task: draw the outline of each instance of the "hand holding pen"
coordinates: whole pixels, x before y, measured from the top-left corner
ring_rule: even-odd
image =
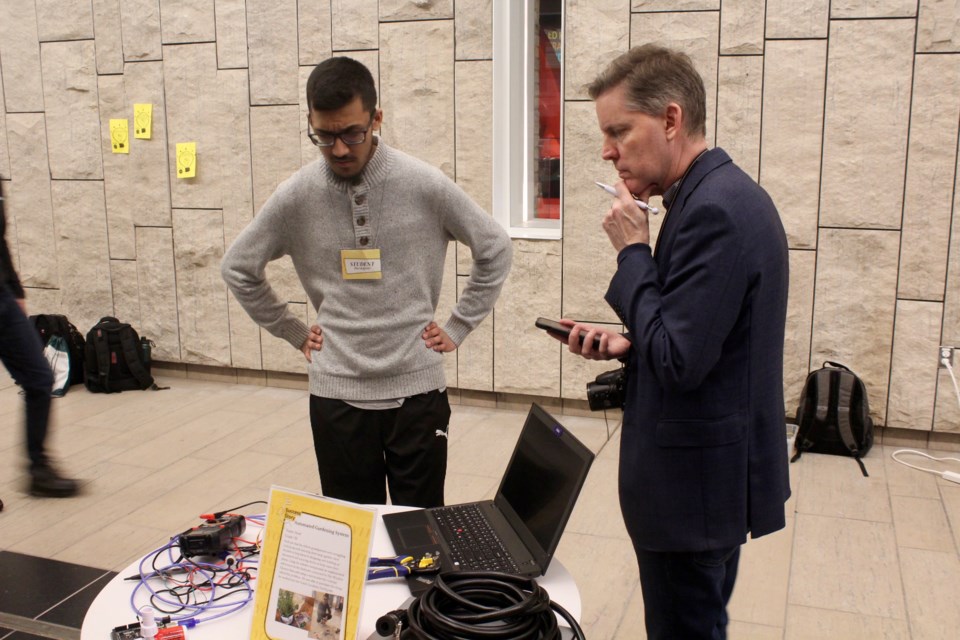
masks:
[[[638,207],[653,215],[659,214],[659,209],[656,207],[650,206],[644,201],[634,198],[634,201]],[[618,195],[616,189],[612,186],[596,181],[595,184],[609,194],[615,197]]]
[[[644,215],[643,211],[656,214],[658,210],[637,199],[631,193],[631,198],[640,210],[640,213],[626,205],[625,199],[621,199],[621,192],[616,188],[597,182],[598,186],[615,196],[609,210],[604,214],[601,225],[615,250],[619,253],[625,246],[632,244],[650,244],[649,215]],[[623,192],[628,192],[625,184]]]

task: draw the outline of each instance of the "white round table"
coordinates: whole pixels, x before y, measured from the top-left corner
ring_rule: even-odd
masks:
[[[123,578],[139,573],[139,559],[116,575],[100,592],[86,613],[81,630],[81,640],[109,640],[111,632],[115,627],[126,625],[138,621],[130,605],[131,593],[137,583]],[[383,579],[370,582],[365,587],[357,640],[367,640],[374,633],[377,619],[384,614],[400,607],[411,595],[403,579]],[[186,631],[186,640],[218,640],[247,638],[251,627],[253,606],[251,601],[239,612],[197,626]],[[581,613],[580,594],[573,578],[560,561],[554,558],[546,574],[536,580],[549,594],[552,600],[565,608],[578,621]],[[389,557],[396,555],[381,517],[376,517],[371,552],[373,556]],[[378,515],[408,508],[377,505]],[[247,529],[252,532],[257,525],[250,523]],[[569,632],[563,620],[560,624]]]

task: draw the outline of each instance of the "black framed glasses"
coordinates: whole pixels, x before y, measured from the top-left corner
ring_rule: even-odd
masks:
[[[364,142],[373,120],[372,114],[370,120],[366,127],[362,129],[352,128],[336,133],[322,131],[314,133],[308,123],[308,130],[307,135],[310,140],[316,147],[327,148],[334,146],[338,137],[345,145],[352,146],[357,145]]]

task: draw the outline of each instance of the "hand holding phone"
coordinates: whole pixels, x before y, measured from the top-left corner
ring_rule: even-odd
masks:
[[[551,334],[562,338],[566,341],[569,337],[570,332],[570,328],[556,321],[541,317],[535,321],[535,326],[546,331]],[[600,350],[600,335],[595,335],[593,342],[593,350]],[[580,330],[579,339],[580,344],[583,345],[587,332],[584,330]]]

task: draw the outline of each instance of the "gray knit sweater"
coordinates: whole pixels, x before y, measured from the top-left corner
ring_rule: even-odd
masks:
[[[332,172],[323,158],[314,161],[282,183],[228,250],[222,262],[222,274],[230,290],[254,321],[299,349],[307,337],[309,328],[291,313],[264,277],[267,262],[289,255],[324,332],[323,350],[314,354],[309,368],[310,392],[321,397],[363,401],[405,397],[445,387],[442,355],[427,348],[420,335],[434,316],[440,293],[448,242],[458,239],[472,249],[473,265],[467,285],[442,328],[458,346],[492,309],[508,273],[512,254],[511,240],[499,224],[438,169],[380,142],[360,177],[346,181]],[[341,249],[375,249],[381,250],[382,280],[344,280],[341,270]]]

